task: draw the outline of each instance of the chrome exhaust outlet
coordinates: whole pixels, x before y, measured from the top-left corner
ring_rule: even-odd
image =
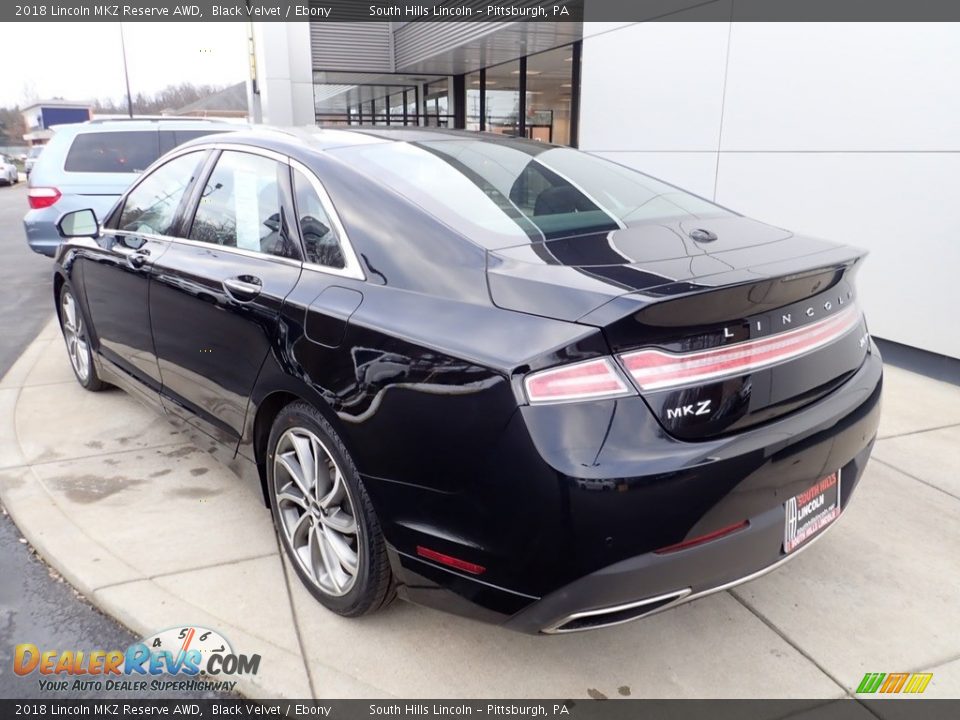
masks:
[[[681,590],[625,604],[599,609],[576,612],[568,615],[540,632],[547,634],[558,634],[590,630],[618,625],[638,619],[684,601],[691,593],[691,588]]]

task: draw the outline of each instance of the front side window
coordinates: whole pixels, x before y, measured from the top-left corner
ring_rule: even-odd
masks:
[[[125,200],[117,229],[156,235],[167,235],[171,233],[177,210],[185,191],[195,177],[200,167],[204,152],[198,151],[179,156],[158,168],[140,182],[129,194]]]
[[[158,133],[152,130],[138,131],[92,132],[79,134],[74,138],[65,161],[64,169],[69,172],[114,173],[133,173],[143,171],[159,157]]]
[[[198,241],[283,257],[298,258],[299,254],[284,225],[281,203],[279,173],[287,171],[287,167],[272,159],[244,152],[223,151],[204,188],[191,229],[190,238]]]
[[[339,236],[328,216],[317,192],[308,178],[298,170],[294,170],[294,186],[298,220],[307,262],[338,269],[344,268],[346,264]]]

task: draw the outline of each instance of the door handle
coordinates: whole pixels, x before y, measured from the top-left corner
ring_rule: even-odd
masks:
[[[241,302],[253,300],[262,292],[262,281],[256,277],[244,275],[223,280],[222,284],[228,295]]]
[[[127,261],[130,266],[135,269],[140,269],[145,265],[148,259],[149,251],[147,250],[141,250],[139,251],[133,252],[127,255]]]

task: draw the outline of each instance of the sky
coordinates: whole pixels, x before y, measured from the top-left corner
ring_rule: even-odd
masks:
[[[6,58],[18,58],[16,62],[4,61],[0,79],[0,106],[24,105],[30,98],[45,99],[56,97],[80,101],[109,98],[119,101],[125,97],[119,23],[78,22],[74,23],[45,22],[10,24],[4,34],[3,53]],[[242,22],[210,23],[175,23],[135,22],[123,24],[132,94],[151,94],[168,85],[182,83],[229,85],[246,79],[248,72],[246,37],[247,24]]]

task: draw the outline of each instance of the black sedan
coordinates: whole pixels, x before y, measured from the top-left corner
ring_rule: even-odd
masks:
[[[866,465],[878,427],[883,370],[858,305],[854,281],[864,253],[753,221],[639,172],[572,149],[503,136],[417,129],[250,131],[183,145],[151,166],[102,221],[86,210],[63,216],[55,279],[57,308],[76,378],[88,390],[116,384],[170,417],[261,491],[293,566],[317,600],[339,615],[356,616],[381,608],[395,596],[529,632],[567,632],[623,623],[756,577],[808,548],[846,509]]]

